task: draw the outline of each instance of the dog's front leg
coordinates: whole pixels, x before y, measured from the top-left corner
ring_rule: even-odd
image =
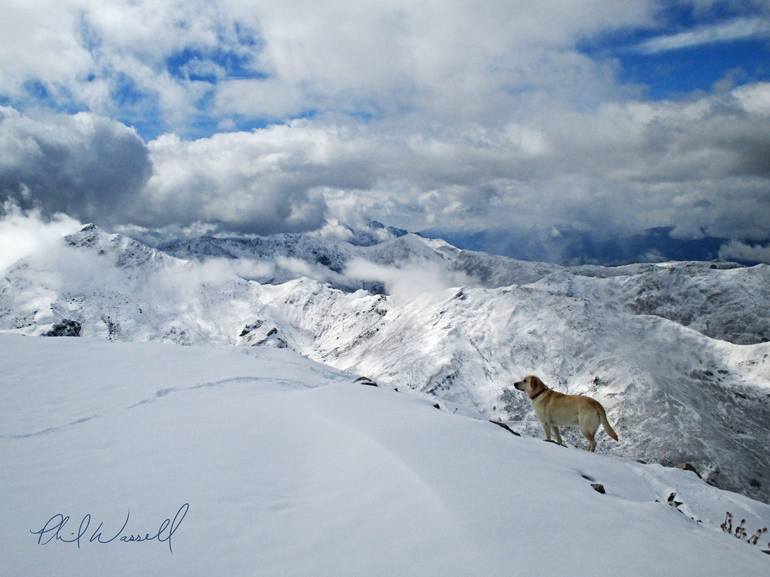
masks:
[[[550,423],[543,423],[545,434],[545,440],[547,441],[551,441],[551,427]]]

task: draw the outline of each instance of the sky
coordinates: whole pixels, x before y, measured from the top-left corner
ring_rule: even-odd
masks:
[[[21,213],[59,222],[68,218],[131,234],[158,228],[172,236],[222,231],[262,234],[313,231],[339,223],[354,225],[372,219],[413,230],[537,238],[544,242],[587,234],[606,241],[664,228],[672,239],[722,238],[721,256],[751,255],[759,261],[770,258],[770,0],[642,0],[440,1],[164,0],[121,2],[86,0],[5,0],[0,29],[0,211],[17,219]]]

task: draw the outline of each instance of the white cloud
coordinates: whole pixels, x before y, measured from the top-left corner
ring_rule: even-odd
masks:
[[[15,205],[7,201],[0,206],[0,274],[15,262],[30,255],[47,253],[51,248],[60,244],[63,236],[76,231],[82,226],[79,222],[63,214],[56,214],[49,220],[44,219],[38,210],[24,211]]]
[[[347,263],[344,274],[352,279],[382,282],[386,290],[392,297],[400,302],[409,302],[422,297],[441,295],[447,288],[462,286],[474,286],[479,283],[462,272],[449,270],[438,263],[431,261],[422,261],[406,262],[398,266],[385,266],[364,259],[354,258]]]
[[[770,19],[756,17],[754,18],[740,18],[699,27],[689,30],[673,34],[655,37],[640,43],[637,47],[638,51],[647,54],[654,54],[669,51],[695,47],[703,45],[720,43],[753,38],[765,38],[770,36]]]
[[[746,112],[752,115],[756,115],[762,117],[770,117],[770,82],[761,82],[740,87],[734,90],[734,95]]]
[[[9,2],[3,4],[3,16],[0,20],[0,41],[2,45],[0,52],[0,93],[11,95],[20,94],[26,81],[39,79],[48,85],[71,86],[74,79],[85,78],[91,65],[91,58],[78,35],[78,12],[71,3],[57,0],[41,0],[36,2]]]
[[[770,246],[754,245],[747,244],[736,240],[732,240],[720,247],[719,252],[720,259],[730,260],[734,259],[744,261],[766,263],[770,264]]]
[[[224,223],[232,227],[264,234],[285,231],[301,231],[319,228],[325,222],[325,207],[322,197],[313,194],[312,188],[322,185],[323,159],[318,158],[323,152],[326,137],[324,133],[313,134],[291,126],[278,126],[248,134],[243,132],[222,134],[195,141],[183,141],[172,135],[163,136],[149,144],[155,170],[129,217],[142,225],[188,224],[200,220]],[[290,170],[295,166],[307,166],[307,171]],[[303,140],[306,136],[317,140]],[[333,174],[331,180],[339,180]]]
[[[120,108],[142,120],[157,106],[168,126],[182,130],[204,100],[214,105],[205,112],[226,117],[230,114],[281,116],[307,110],[382,114],[406,109],[489,118],[490,108],[510,101],[509,90],[547,88],[585,95],[585,82],[595,83],[592,95],[611,88],[601,68],[574,50],[576,42],[595,33],[651,23],[653,11],[652,0],[577,0],[566,4],[555,0],[527,4],[493,0],[480,8],[469,0],[417,3],[405,0],[363,3],[352,0],[332,0],[321,3],[298,0],[221,0],[217,1],[139,0],[130,3],[98,0],[32,0],[6,5],[0,27],[3,48],[0,52],[0,94],[22,97],[29,80],[41,83],[55,99],[88,105],[93,112],[110,115]],[[147,102],[128,105],[121,101],[126,84],[148,96]],[[187,62],[182,62],[178,74],[172,74],[166,64],[188,50]],[[221,63],[237,59],[240,67],[230,79]],[[193,79],[197,72],[223,81],[216,86]],[[264,79],[243,78],[252,74]]]
[[[303,111],[306,105],[297,87],[274,79],[239,79],[223,81],[217,88],[214,107],[214,113],[222,117],[234,116],[284,118],[297,115]]]

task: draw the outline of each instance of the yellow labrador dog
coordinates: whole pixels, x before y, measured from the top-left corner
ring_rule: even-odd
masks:
[[[526,392],[532,402],[537,416],[544,428],[546,440],[551,441],[551,431],[553,430],[558,443],[563,444],[558,426],[578,424],[582,433],[588,441],[590,451],[594,451],[596,446],[595,435],[600,423],[609,436],[617,441],[619,437],[608,421],[604,408],[599,402],[589,397],[581,395],[568,395],[553,390],[546,386],[537,376],[530,375],[518,382],[514,383],[515,388]]]

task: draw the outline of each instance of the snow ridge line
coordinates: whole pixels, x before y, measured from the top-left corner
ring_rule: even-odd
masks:
[[[199,383],[186,387],[171,387],[158,389],[153,396],[141,400],[125,407],[126,410],[153,403],[167,396],[174,394],[204,389],[221,387],[233,384],[251,382],[267,382],[285,387],[285,390],[315,388],[319,386],[326,386],[332,383],[325,383],[317,385],[309,383],[303,383],[295,379],[249,376],[244,377],[237,377]],[[26,439],[62,431],[70,428],[100,418],[104,418],[104,414],[95,414],[79,418],[62,425],[47,427],[36,431],[25,433],[14,433],[0,434],[0,439],[13,440]]]

